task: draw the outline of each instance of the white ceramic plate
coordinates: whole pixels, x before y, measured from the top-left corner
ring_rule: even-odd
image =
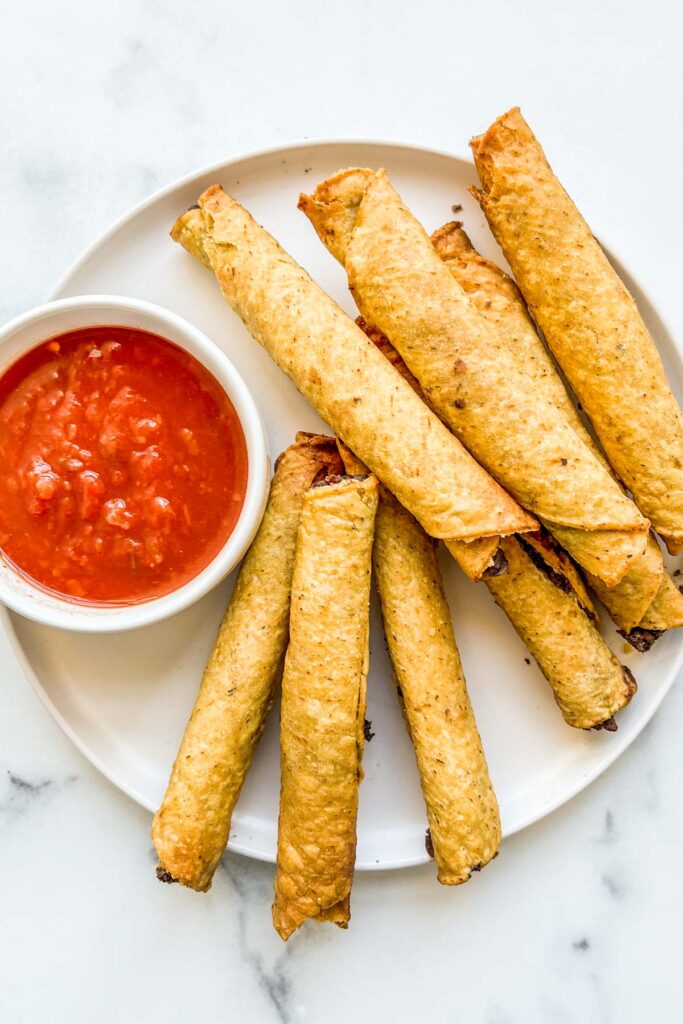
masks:
[[[451,204],[463,204],[462,218],[476,245],[487,255],[500,259],[479,209],[466,190],[475,179],[470,161],[401,144],[350,142],[303,143],[233,160],[173,184],[131,212],[85,253],[60,284],[53,298],[92,292],[140,297],[167,307],[196,324],[226,352],[253,391],[263,413],[273,455],[289,444],[297,430],[327,429],[289,381],[249,335],[221,297],[214,278],[168,238],[172,223],[210,183],[219,182],[240,200],[353,316],[343,272],[321,246],[306,218],[296,208],[298,194],[338,168],[351,165],[386,166],[402,195],[430,231],[452,217]],[[80,749],[110,780],[150,810],[158,805],[222,613],[233,584],[232,578],[192,608],[160,625],[121,635],[75,635],[40,626],[5,612],[5,620],[30,679],[49,710]],[[647,656],[623,652],[624,644],[610,626],[604,627],[610,643],[634,673],[641,687],[631,707],[619,714],[619,733],[582,733],[565,726],[548,686],[502,613],[495,607],[485,587],[469,583],[446,555],[441,563],[464,667],[508,836],[551,811],[587,785],[623,752],[651,717],[671,685],[683,658],[681,634],[666,634]],[[368,712],[375,736],[366,747],[360,802],[358,868],[392,868],[424,862],[426,820],[413,755],[396,702],[376,606],[373,610]],[[279,787],[277,713],[273,713],[233,818],[230,848],[258,858],[274,860]],[[629,280],[677,388],[683,380],[680,357],[668,333],[633,281]]]

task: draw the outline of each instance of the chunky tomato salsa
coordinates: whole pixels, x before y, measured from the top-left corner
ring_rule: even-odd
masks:
[[[217,380],[195,359],[164,338],[138,329],[116,326],[97,326],[66,333],[40,344],[17,361],[0,378],[0,549],[16,567],[43,587],[74,599],[90,602],[129,603],[148,600],[173,591],[199,573],[220,550],[236,524],[244,501],[247,478],[246,442],[236,412]]]

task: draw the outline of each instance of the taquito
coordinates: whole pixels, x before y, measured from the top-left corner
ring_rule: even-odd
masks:
[[[550,684],[565,721],[571,726],[582,729],[603,728],[612,731],[616,729],[614,714],[628,704],[636,690],[636,684],[629,669],[621,665],[604,641],[564,576],[553,571],[524,539],[510,538],[500,542],[509,566],[505,575],[485,581],[493,597],[508,617]]]
[[[298,536],[292,590],[289,643],[283,673],[281,719],[281,788],[273,923],[280,936],[285,940],[307,919],[327,920],[346,928],[350,917],[350,895],[355,861],[357,808],[364,734],[365,691],[368,662],[369,604],[372,544],[378,496],[377,480],[371,475],[363,479],[332,477],[332,482],[312,488],[305,494]]]
[[[648,524],[589,448],[584,444],[543,389],[528,375],[490,322],[484,318],[438,256],[425,233],[390,184],[385,172],[354,169],[338,174],[319,185],[312,197],[301,196],[300,205],[332,252],[342,258],[354,297],[364,318],[381,330],[398,350],[444,422],[455,432],[472,454],[525,507],[540,518],[551,532],[560,529],[562,542],[576,560],[612,586],[629,570],[631,560],[645,549]],[[612,532],[611,544],[602,534]]]
[[[435,542],[426,536],[419,524],[385,489],[381,487],[373,553],[373,572],[380,600],[384,629],[403,715],[415,752],[439,882],[453,886],[464,882],[497,854],[501,836],[499,812],[468,693],[436,557]]]
[[[506,273],[479,254],[458,222],[451,222],[438,229],[431,237],[434,248],[484,317],[491,321],[519,362],[558,407],[581,439],[611,471],[603,453],[587,429],[570,397],[551,356],[536,330],[519,289]],[[665,570],[661,552],[655,539],[650,535],[644,554],[634,559],[631,568],[616,586],[608,588],[593,574],[587,574],[591,585],[626,638],[642,652],[667,629],[683,625],[683,597]],[[606,544],[615,543],[616,536],[607,531],[603,536]],[[555,537],[563,543],[563,530],[555,528]]]
[[[539,143],[518,108],[511,109],[470,143],[482,188],[472,189],[510,266],[527,303],[548,344],[590,420],[615,471],[633,495],[635,502],[674,554],[683,548],[683,417],[668,383],[660,357],[633,299],[552,170]]]
[[[251,216],[218,186],[212,186],[199,198],[199,208],[188,211],[174,225],[171,236],[213,270],[225,297],[251,332],[327,422],[417,518],[431,536],[469,540],[534,529],[534,520],[487,474],[387,364],[355,324]]]
[[[509,587],[502,584],[507,574],[496,577],[490,576],[484,580],[496,602],[505,613],[553,689],[558,704],[567,723],[578,728],[607,728],[610,732],[617,728],[613,715],[631,699],[636,688],[631,672],[621,666],[604,641],[597,628],[598,617],[578,571],[565,552],[546,535],[530,533],[523,538],[509,538],[500,548],[511,576]],[[420,387],[387,339],[361,321],[369,336],[399,373],[412,380],[412,387]]]
[[[165,881],[176,881],[200,891],[207,891],[228,840],[232,813],[264,727],[281,672],[287,642],[291,586],[297,533],[304,495],[319,474],[341,470],[341,462],[332,438],[300,434],[277,462],[263,521],[239,571],[238,579],[202,678],[201,686],[174,765],[162,804],[154,818],[152,836],[159,859],[158,876]]]

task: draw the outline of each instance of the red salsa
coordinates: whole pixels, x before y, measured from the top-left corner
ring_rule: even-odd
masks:
[[[246,442],[236,412],[217,380],[195,359],[164,338],[138,329],[116,326],[97,326],[69,332],[44,342],[20,358],[0,378],[0,548],[7,559],[44,588],[86,602],[135,603],[167,594],[196,576],[218,553],[236,524],[244,501],[247,478]]]

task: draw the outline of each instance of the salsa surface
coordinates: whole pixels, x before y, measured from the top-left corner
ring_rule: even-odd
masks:
[[[45,588],[77,600],[101,603],[133,603],[151,599],[176,590],[208,565],[233,531],[243,504],[247,480],[247,449],[239,419],[229,399],[214,377],[194,358],[160,336],[130,327],[97,326],[69,332],[44,342],[20,358],[0,378],[0,549],[15,566]]]

